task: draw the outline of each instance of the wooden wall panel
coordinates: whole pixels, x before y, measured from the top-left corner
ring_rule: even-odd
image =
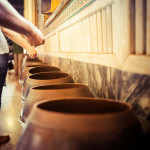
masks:
[[[86,46],[86,52],[90,53],[91,51],[91,46],[90,33],[90,17],[86,17],[85,21],[86,19],[86,37],[87,41]]]
[[[107,28],[106,15],[106,9],[103,9],[102,12],[102,25],[103,39],[103,53],[107,53],[108,51],[106,50],[108,49],[107,45],[108,47],[107,42]]]
[[[57,35],[56,34],[52,34],[54,35],[50,36],[49,43],[50,47],[49,45],[51,51],[58,51],[57,47],[58,45]]]
[[[117,19],[119,14],[117,12],[116,5],[114,4],[112,4],[111,8],[112,6],[112,40],[113,38],[112,42],[113,48],[113,53],[116,54],[117,53],[118,45],[118,28],[117,27],[118,23]]]
[[[46,37],[45,44],[45,51],[48,52],[52,51],[53,52],[58,52],[59,50],[59,45],[58,40],[59,42],[58,37],[58,36],[55,32],[55,34],[53,34],[47,38]]]
[[[90,27],[91,31],[90,29],[91,39],[91,53],[98,53],[98,39],[97,24],[97,16],[95,12],[94,14],[90,16]]]
[[[45,51],[50,51],[48,50],[52,51],[50,43],[50,37],[46,39],[45,42]]]
[[[145,54],[146,50],[146,46],[145,48],[146,44],[146,21],[145,16],[146,18],[145,9],[145,0],[136,0],[135,3],[135,38],[136,36],[135,40],[136,38],[135,42],[136,54]]]
[[[109,5],[106,9],[106,14],[107,28],[107,41],[108,49],[108,53],[111,54],[113,53],[113,46],[112,31],[112,7],[110,6]]]
[[[146,26],[146,54],[149,55],[150,55],[150,0],[147,0],[147,5],[146,3],[147,8],[146,11],[147,9],[146,16],[146,21],[147,19]]]
[[[138,57],[142,56],[146,56],[145,58],[146,62],[142,64],[143,68],[147,68],[147,65],[144,67],[150,58],[146,55],[150,55],[150,0],[95,0],[88,8],[84,9],[71,18],[65,21],[60,26],[56,26],[57,21],[51,24],[50,33],[46,37],[45,48],[40,47],[40,51],[56,52],[60,51],[59,56],[63,56],[68,57],[71,59],[75,59],[83,61],[101,63],[99,64],[105,65],[105,64],[112,67],[112,63],[116,67],[127,70],[127,67],[131,72],[134,65],[134,71],[139,69]],[[96,58],[100,58],[100,60],[95,60]],[[133,65],[132,58],[135,62]],[[113,59],[106,59],[111,57]],[[132,63],[127,63],[131,61]],[[81,57],[78,56],[81,54]],[[144,69],[141,71],[144,72]],[[58,55],[58,53],[55,54]]]
[[[61,30],[63,31],[59,32],[59,40],[60,44],[59,42],[60,46],[60,51],[61,51],[65,52],[66,50],[67,45],[68,47],[67,35],[66,34],[66,30]]]
[[[102,29],[102,13],[103,12],[99,11],[97,13],[97,25],[98,39],[98,47],[99,53],[102,53],[103,45],[103,40],[102,36],[103,38]]]
[[[109,54],[113,54],[113,42],[112,19],[112,0],[110,0],[110,4],[108,3],[109,0],[106,1],[108,2],[102,2],[101,0],[101,5],[106,7],[104,7],[103,7],[95,12],[74,23],[70,25],[65,26],[59,30],[58,29],[59,48],[60,52],[75,52],[84,53]],[[103,3],[104,3],[108,4],[105,6]]]

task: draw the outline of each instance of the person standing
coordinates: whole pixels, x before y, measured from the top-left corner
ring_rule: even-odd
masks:
[[[21,62],[23,55],[23,48],[14,42],[13,41],[12,50],[13,48],[14,58],[14,65],[15,75],[20,76],[21,68],[22,65]]]
[[[36,28],[33,24],[28,21],[23,17],[12,7],[10,3],[5,0],[0,0],[0,108],[1,106],[1,97],[2,91],[6,76],[8,67],[9,51],[8,45],[3,33],[9,38],[13,41],[17,43],[19,45],[23,47],[27,50],[29,57],[34,58],[36,57],[37,53],[36,49],[34,47],[39,45],[44,44],[44,36],[40,30]],[[7,136],[0,136],[0,144],[2,144],[8,142],[10,138],[9,135],[5,135]]]
[[[1,106],[1,102],[2,90],[4,85],[7,72],[8,66],[9,54],[9,50],[7,42],[1,30],[1,27],[0,30],[0,108]]]

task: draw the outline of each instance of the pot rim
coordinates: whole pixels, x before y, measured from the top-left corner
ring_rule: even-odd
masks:
[[[59,68],[54,66],[51,66],[47,65],[49,66],[45,65],[41,65],[43,66],[39,66],[31,67],[33,68],[29,69],[28,74],[29,72],[32,76],[33,73],[30,72],[37,68],[53,68],[58,69],[59,72],[61,70]],[[34,72],[34,74],[35,74],[35,73]]]
[[[89,89],[88,85],[80,83],[58,83],[54,84],[44,85],[31,87],[32,90],[43,91],[41,90],[48,91],[51,90],[49,91],[54,90],[70,90],[74,89],[87,88]],[[66,88],[65,87],[63,88],[59,88],[61,86],[71,86]],[[41,88],[44,87],[50,87],[52,88],[43,89]],[[58,88],[53,88],[53,87],[57,87],[58,85]]]
[[[40,63],[30,64],[27,64],[23,67],[26,68],[39,66],[50,66],[46,63],[42,63],[44,62]]]
[[[73,80],[71,76],[67,73],[61,72],[52,71],[50,72],[46,72],[36,73],[32,75],[28,76],[27,82],[32,85],[33,84],[38,81],[38,85],[39,84],[42,82],[43,85],[43,81],[47,81],[46,85],[47,84],[52,83],[59,83],[57,81],[61,80],[62,81],[63,79],[63,82],[67,82],[71,80]],[[61,75],[62,74],[66,76],[64,76],[59,78],[49,79],[45,79],[47,80],[43,79],[42,80],[40,79],[36,79],[30,78],[35,76],[39,74],[43,74],[41,75],[47,74],[51,75],[56,74],[60,74]]]
[[[71,98],[67,98],[52,100],[48,100],[48,99],[40,101],[40,102],[35,103],[35,106],[34,104],[33,108],[39,110],[37,111],[41,111],[41,113],[55,113],[59,114],[59,113],[63,114],[70,115],[74,114],[77,115],[77,113],[67,113],[63,112],[51,111],[45,110],[38,107],[38,105],[42,104],[43,103],[55,101],[61,100],[59,101],[63,100],[67,101],[72,100],[84,100],[84,101],[88,100],[86,101],[91,100],[97,100],[107,102],[115,103],[123,105],[128,109],[125,109],[125,111],[124,110],[119,112],[119,114],[122,113],[126,112],[127,111],[132,110],[131,104],[130,106],[128,103],[112,100],[114,99],[108,99],[93,97],[70,97]],[[113,114],[117,114],[118,112],[109,112],[111,113],[102,114],[100,113],[101,114],[92,113],[95,115],[102,115]],[[82,116],[86,115],[84,116],[89,115],[93,115],[91,114],[86,113],[84,114],[80,114],[79,112],[79,115],[84,115]]]
[[[85,97],[75,97],[73,98],[66,98],[62,99],[50,100],[47,99],[40,102],[36,102],[33,106],[32,110],[27,120],[26,121],[27,124],[30,123],[46,128],[53,129],[57,128],[63,130],[71,130],[73,131],[76,126],[83,130],[82,126],[88,126],[85,128],[90,128],[90,130],[96,130],[97,129],[101,130],[101,127],[104,127],[105,122],[107,122],[111,129],[111,122],[113,119],[113,125],[118,126],[118,122],[121,122],[121,125],[126,127],[131,125],[132,124],[138,123],[137,118],[136,118],[134,113],[133,113],[131,105],[128,104],[123,102],[116,102],[115,100],[99,98],[93,97],[95,98]],[[69,113],[52,111],[44,110],[38,107],[39,104],[52,101],[69,100],[71,99],[72,100],[80,99],[85,100],[97,100],[104,101],[126,105],[125,106],[128,108],[120,112],[112,112],[103,114],[97,113],[99,114],[93,113],[94,114],[82,113]],[[67,129],[68,127],[68,125],[70,125],[69,129]],[[91,124],[92,122],[92,129],[91,128]],[[60,126],[63,124],[63,127]],[[89,126],[89,122],[91,122]],[[96,123],[93,122],[97,121],[96,122]],[[43,117],[38,117],[41,116]]]

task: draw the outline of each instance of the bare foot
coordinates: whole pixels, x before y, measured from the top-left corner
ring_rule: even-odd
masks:
[[[10,139],[9,135],[5,136],[0,136],[0,144],[2,144],[7,143]]]

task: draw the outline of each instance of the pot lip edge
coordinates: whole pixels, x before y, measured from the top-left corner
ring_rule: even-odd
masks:
[[[88,85],[80,83],[69,83],[63,82],[65,83],[56,83],[47,85],[43,85],[35,86],[31,87],[31,90],[36,90],[34,91],[38,90],[37,91],[43,90],[46,91],[50,90],[48,91],[57,90],[68,90],[77,89],[75,90],[79,89],[77,90],[84,88],[88,88],[89,89]],[[57,88],[59,89],[56,88],[52,89],[54,88],[50,89],[35,89],[38,87],[52,86],[56,86],[55,85],[59,86],[60,85],[79,85],[79,87],[75,87],[63,88],[62,89],[60,88],[61,89]]]
[[[72,122],[74,120],[75,122],[80,120],[80,121],[84,119],[84,121],[82,122],[92,121],[94,120],[101,121],[101,118],[103,123],[106,121],[104,120],[108,120],[108,122],[112,120],[116,120],[115,123],[118,120],[124,120],[126,117],[126,120],[131,120],[129,124],[139,124],[138,120],[135,114],[133,113],[132,108],[129,104],[129,108],[125,111],[115,113],[97,114],[77,114],[73,113],[69,114],[68,113],[58,112],[53,111],[49,112],[41,109],[34,110],[36,109],[37,102],[34,106],[33,110],[29,116],[26,121],[26,123],[29,122],[36,125],[36,124],[41,122],[42,118],[38,116],[40,115],[44,116],[49,115],[49,116],[44,122],[45,125],[42,125],[42,127],[51,128],[53,125],[50,126],[46,123],[51,122],[53,124],[56,122],[58,124],[60,124],[60,122],[65,123],[65,121],[70,122]],[[45,102],[50,100],[45,100],[41,102]],[[94,126],[97,127],[97,126],[98,125]],[[78,98],[80,98],[79,96]],[[130,116],[132,117],[129,117]],[[60,121],[57,121],[58,120]]]
[[[46,113],[53,114],[62,115],[60,114],[67,116],[91,116],[95,115],[96,116],[104,116],[115,115],[119,114],[118,115],[124,114],[130,112],[134,111],[133,110],[131,105],[127,103],[118,101],[112,99],[108,99],[93,97],[72,97],[68,98],[65,98],[61,99],[61,98],[53,100],[46,99],[39,102],[36,102],[33,107],[34,111],[35,111],[46,114]],[[127,109],[120,112],[115,112],[111,113],[113,112],[102,114],[98,114],[100,113],[96,114],[96,113],[91,114],[85,113],[86,114],[82,113],[67,113],[63,112],[51,111],[45,110],[38,107],[39,104],[51,101],[66,100],[71,100],[69,99],[77,100],[75,99],[90,100],[94,100],[110,101],[114,103],[118,103],[121,104],[126,105]]]

